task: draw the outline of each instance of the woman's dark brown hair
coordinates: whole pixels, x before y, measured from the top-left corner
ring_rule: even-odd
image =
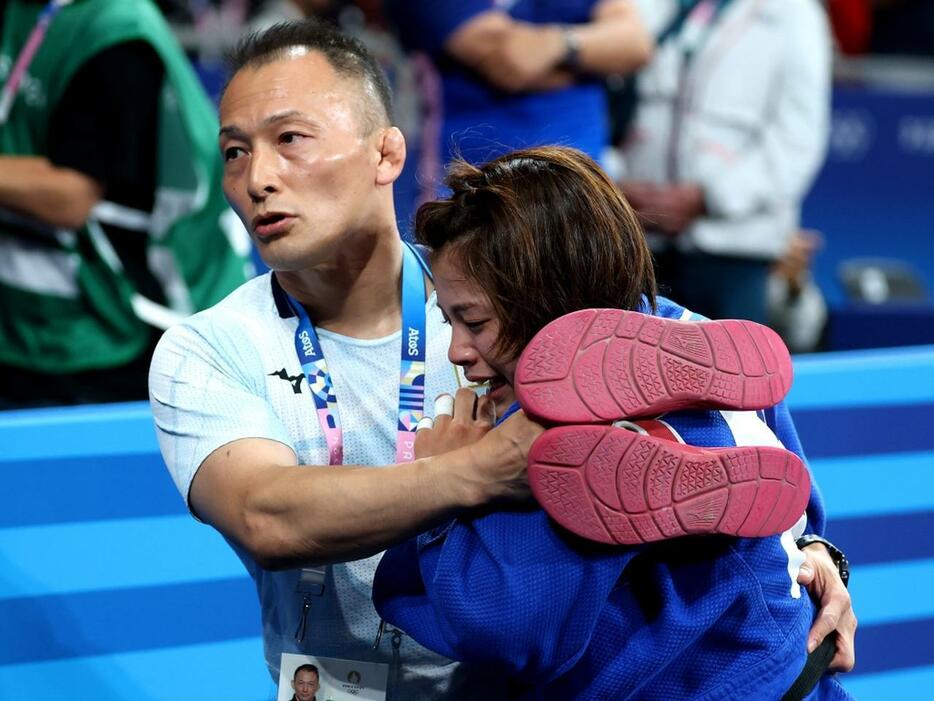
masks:
[[[488,295],[502,328],[498,351],[516,356],[542,326],[562,315],[584,308],[639,309],[643,296],[654,309],[656,288],[651,255],[635,214],[615,185],[593,160],[578,150],[564,147],[538,147],[511,152],[477,168],[461,160],[451,164],[446,181],[452,196],[422,205],[416,215],[416,239],[431,248],[435,256],[442,251],[455,255],[467,277]]]

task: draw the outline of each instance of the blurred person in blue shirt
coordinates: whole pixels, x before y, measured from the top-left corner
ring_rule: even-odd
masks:
[[[440,75],[439,90],[428,90],[429,116],[440,117],[440,124],[426,119],[425,153],[426,166],[448,163],[455,154],[477,164],[515,148],[546,144],[561,144],[576,147],[598,160],[607,143],[609,127],[602,79],[608,74],[632,72],[651,57],[652,41],[631,0],[569,0],[561,3],[542,0],[388,0],[385,10],[406,49],[427,53]],[[421,168],[429,188],[438,186],[437,178]]]

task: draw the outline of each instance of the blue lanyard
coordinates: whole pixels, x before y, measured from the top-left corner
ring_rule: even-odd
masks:
[[[424,414],[424,392],[426,349],[425,287],[421,264],[417,255],[408,243],[403,242],[402,293],[402,327],[396,459],[398,463],[414,460],[415,428]],[[343,438],[335,391],[319,339],[310,318],[302,305],[289,295],[289,302],[299,319],[295,337],[295,348],[314,402],[317,416],[328,445],[329,465],[343,464]]]

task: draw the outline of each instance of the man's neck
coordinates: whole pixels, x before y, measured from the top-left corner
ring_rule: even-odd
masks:
[[[401,277],[403,254],[403,245],[398,237],[380,236],[365,240],[348,241],[333,261],[299,271],[275,272],[282,288],[303,305],[316,326],[351,337],[366,339],[387,336],[401,329]]]

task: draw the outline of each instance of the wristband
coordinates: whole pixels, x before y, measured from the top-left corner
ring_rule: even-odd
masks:
[[[836,565],[842,581],[847,587],[850,573],[848,560],[842,551],[831,543],[826,539],[816,534],[806,534],[796,540],[796,546],[799,550],[803,550],[807,546],[816,543],[821,543],[826,547],[834,564]]]

